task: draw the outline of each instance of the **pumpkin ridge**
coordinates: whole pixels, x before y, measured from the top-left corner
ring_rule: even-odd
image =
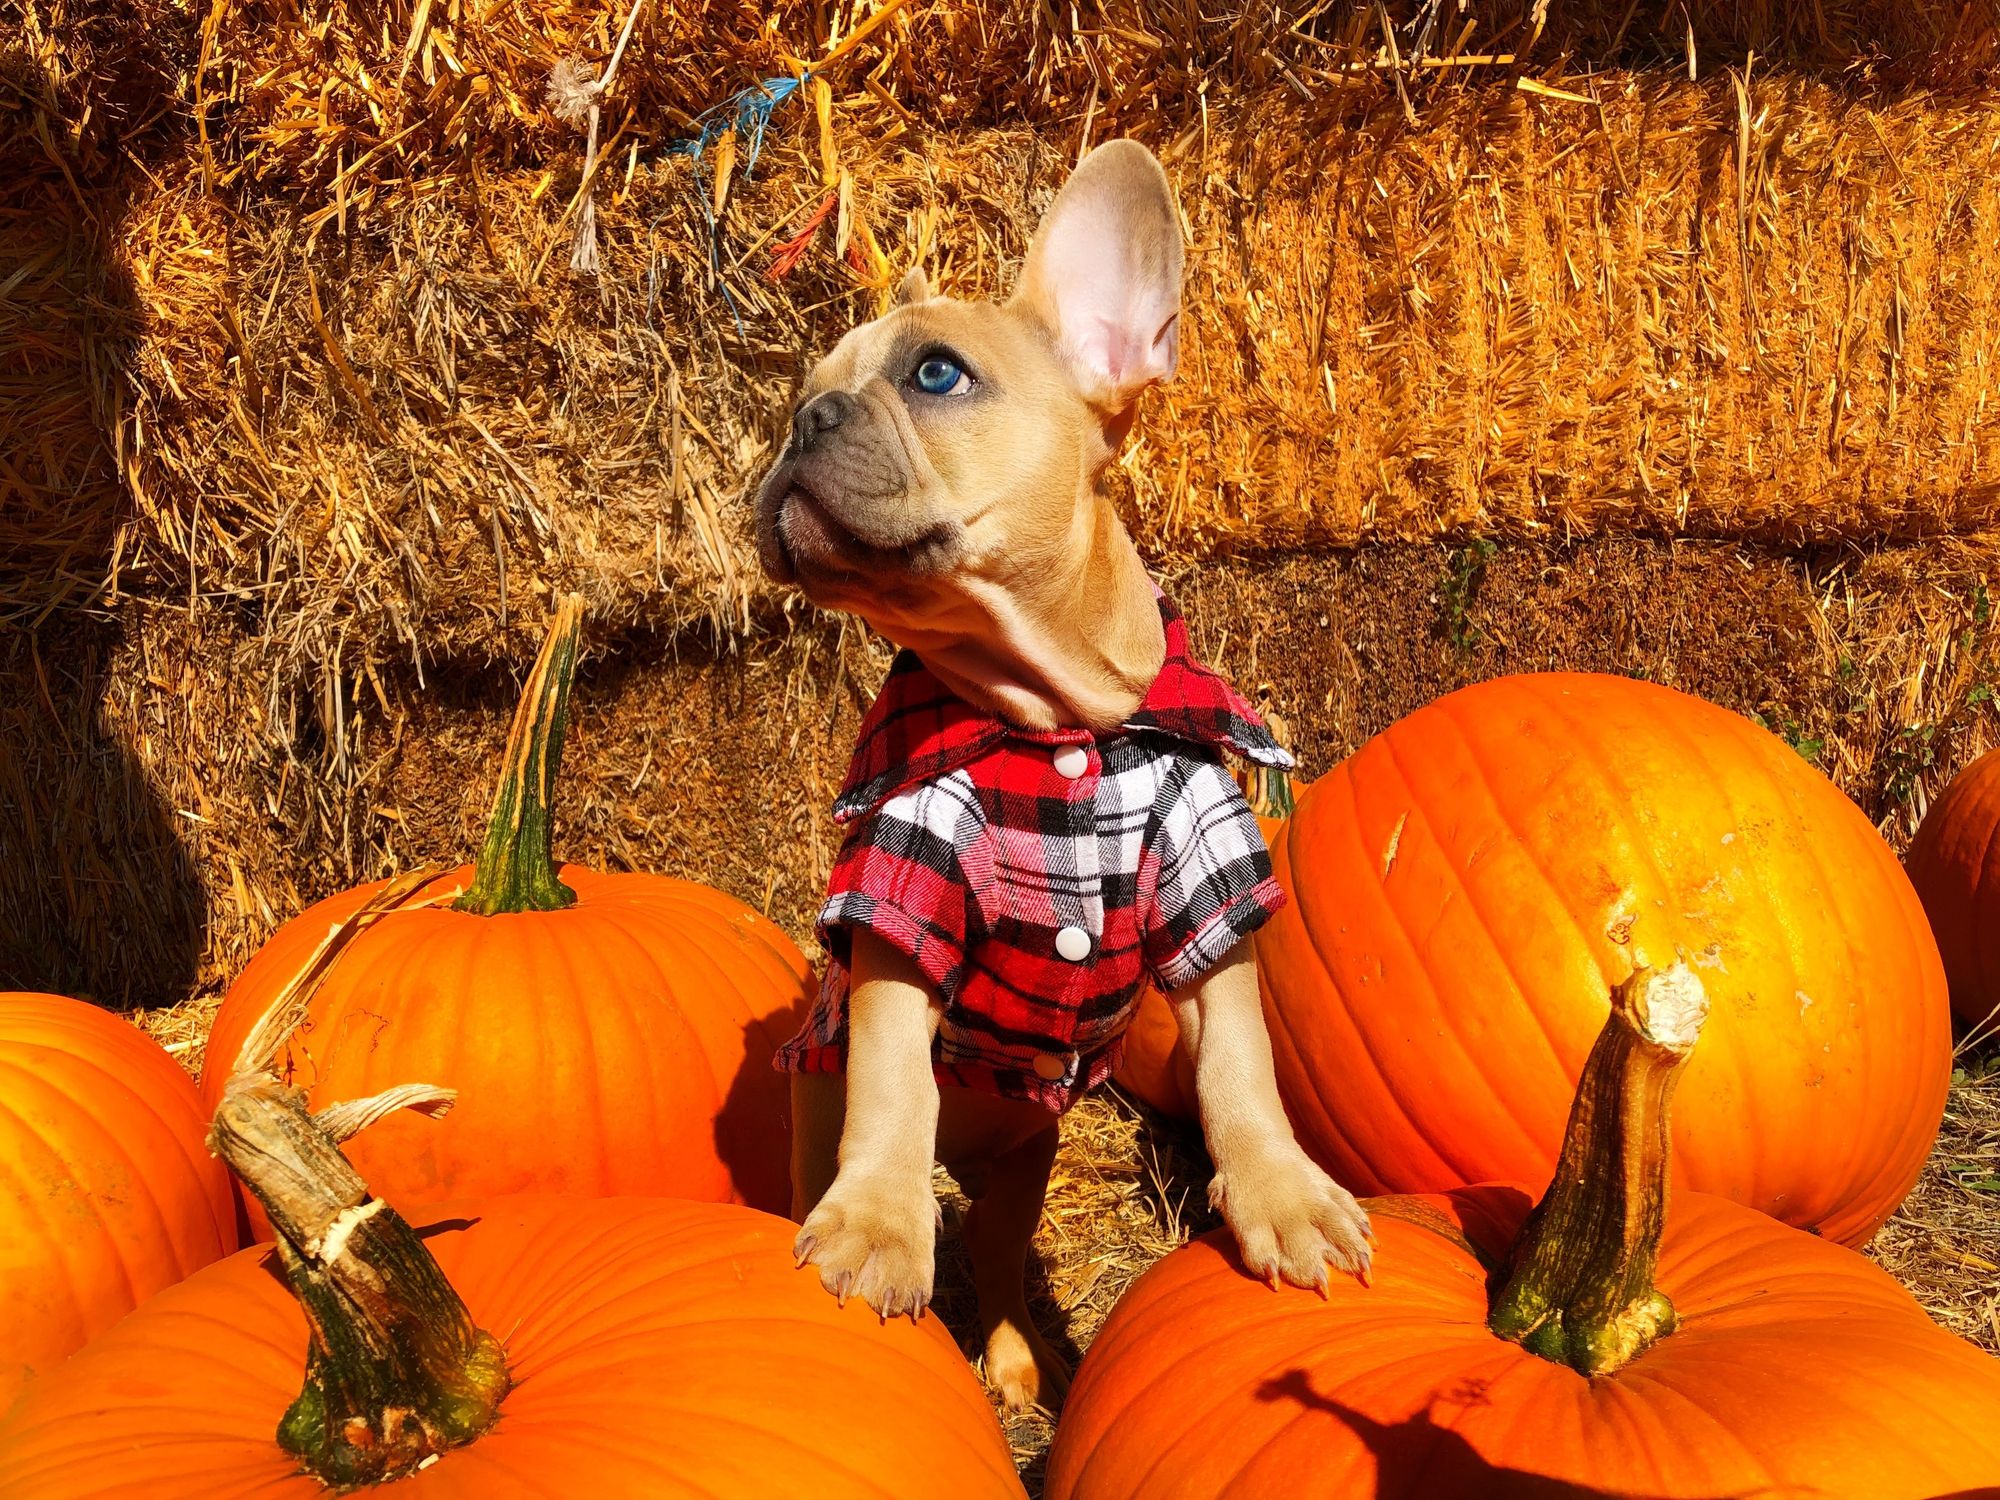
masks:
[[[1280,1034],[1291,1056],[1303,1060],[1306,1055],[1299,1036],[1284,1008],[1272,993],[1264,1005],[1267,1027],[1274,1031],[1274,1048]],[[1359,1159],[1360,1155],[1346,1133],[1335,1124],[1321,1101],[1309,1097],[1303,1100],[1287,1101],[1287,1112],[1307,1104],[1319,1114],[1318,1130],[1322,1137],[1329,1135],[1336,1137],[1350,1158]],[[1324,956],[1302,922],[1299,927],[1306,933],[1306,944],[1319,970],[1315,981],[1331,986],[1333,976],[1325,969]],[[1369,1052],[1365,1039],[1357,1038],[1357,1046],[1369,1062],[1379,1092],[1385,1096],[1391,1093],[1387,1076]]]
[[[1877,1153],[1873,1175],[1858,1184],[1850,1178],[1846,1197],[1874,1198],[1879,1185],[1892,1181],[1899,1190],[1893,1195],[1899,1202],[1916,1178],[1935,1128],[1914,1127],[1907,1111],[1883,1110],[1880,1071],[1869,1053],[1862,1054],[1853,1066],[1862,1090],[1855,1114],[1862,1119],[1902,1119],[1903,1127],[1895,1133],[1896,1150]],[[1853,903],[1843,901],[1848,881],[1835,879],[1809,826],[1814,810],[1806,806],[1804,789],[1783,788],[1796,837],[1786,841],[1787,851],[1810,862],[1834,930],[1846,934],[1863,926],[1852,919]],[[1811,947],[1778,909],[1766,879],[1751,879],[1770,920],[1766,930],[1785,933],[1786,982],[1798,993],[1804,989],[1802,963]],[[1908,902],[1892,885],[1884,890],[1882,865],[1866,866],[1870,886],[1878,887],[1875,900],[1862,903],[1870,912],[1893,906],[1901,931],[1918,953],[1933,941],[1928,930],[1915,927]],[[1719,776],[1703,749],[1674,714],[1662,716],[1662,732],[1677,739],[1699,763],[1740,828],[1745,820],[1735,814],[1730,778]],[[1750,1061],[1740,1048],[1731,1047],[1739,1092],[1754,1113],[1748,1127],[1773,1136],[1783,1122],[1769,1119],[1767,1102],[1748,1076]],[[1782,789],[1774,771],[1779,757],[1794,753],[1768,736],[1752,737],[1759,777],[1775,791]],[[1813,786],[1836,816],[1874,835],[1874,829],[1851,800],[1827,783]],[[1753,1194],[1744,1200],[1762,1205],[1774,1202],[1773,1191],[1752,1179]],[[1822,1224],[1837,1214],[1837,1209],[1823,1209],[1812,1222]],[[1892,1012],[1878,1024],[1901,1019]]]
[[[1180,1428],[1184,1435],[1199,1433],[1206,1418],[1241,1399],[1239,1393],[1220,1382],[1210,1394],[1211,1400],[1197,1411],[1176,1386],[1183,1373],[1179,1365],[1164,1363],[1153,1379],[1136,1388],[1134,1405],[1143,1410],[1148,1403],[1146,1398],[1157,1393],[1185,1416]],[[1165,1310],[1161,1322],[1171,1328],[1184,1315],[1187,1326],[1200,1326],[1204,1320],[1197,1315],[1211,1303],[1226,1303],[1232,1289],[1226,1282],[1204,1303],[1180,1303]],[[1204,1352],[1231,1342],[1238,1330],[1225,1326],[1200,1343],[1177,1340],[1174,1347],[1177,1360],[1198,1359]],[[1134,1489],[1174,1457],[1174,1444],[1164,1444],[1152,1454],[1150,1465],[1134,1474],[1121,1464],[1120,1472],[1128,1474]],[[1144,1343],[1150,1330],[1143,1326],[1129,1335],[1132,1341]],[[1292,1363],[1292,1355],[1282,1357],[1280,1364]],[[1232,1263],[1231,1270],[1240,1274],[1239,1268]]]
[[[682,998],[664,967],[657,961],[653,948],[635,929],[636,908],[623,903],[608,903],[594,908],[595,916],[628,946],[628,952],[657,978],[658,990],[654,1002],[671,1008],[692,1033]],[[646,1056],[647,1087],[643,1089],[643,1105],[649,1123],[645,1133],[654,1138],[665,1138],[670,1124],[663,1111],[668,1087],[681,1087],[686,1080],[663,1078],[658,1055]],[[628,1003],[614,1007],[591,1007],[584,997],[592,992],[580,985],[576,992],[579,1005],[590,1009],[589,1027],[602,1027],[604,1009],[614,1010],[629,1049],[636,1052],[643,1046],[646,1028],[636,1006]],[[611,1168],[608,1139],[600,1132],[600,1154],[604,1159],[602,1181],[618,1181]],[[601,970],[616,967],[607,963],[604,944],[592,947],[591,956]],[[723,1094],[711,1087],[710,1098],[719,1107]],[[727,985],[717,985],[714,993],[727,994]],[[713,1068],[704,1069],[713,1086]],[[682,953],[683,964],[691,955]],[[627,964],[626,973],[637,966]]]
[[[1598,938],[1592,936],[1535,849],[1511,816],[1476,744],[1466,727],[1450,695],[1436,701],[1440,720],[1454,729],[1491,807],[1494,820],[1508,834],[1528,867],[1534,872],[1553,905],[1569,923],[1583,951],[1591,957],[1606,985],[1611,982],[1599,957]],[[1548,1039],[1552,1058],[1565,1077],[1569,1070],[1550,1032],[1537,1014],[1536,1019]]]
[[[562,997],[567,1015],[566,1021],[552,1028],[557,1034],[573,1039],[564,1063],[583,1079],[581,1097],[594,1098],[601,1096],[601,1049],[592,1033],[607,1007],[592,1004],[595,997],[611,989],[603,976],[606,956],[601,935],[587,947],[572,943],[541,943],[529,945],[543,951],[541,956],[557,970],[558,982],[542,994]],[[594,1174],[597,1181],[615,1181],[612,1144],[607,1130],[595,1129],[588,1133],[595,1159]],[[584,958],[587,953],[594,983],[584,984]],[[656,1097],[648,1090],[649,1103],[657,1103]],[[653,1059],[646,1059],[650,1074]]]
[[[100,1092],[93,1095],[89,1123],[98,1136],[98,1151],[112,1159],[128,1185],[127,1205],[142,1205],[159,1241],[172,1249],[176,1271],[180,1271],[181,1239],[170,1219],[151,1171],[135,1157],[125,1136],[103,1125],[107,1107],[113,1102]],[[102,1228],[133,1306],[144,1296],[125,1239],[111,1228],[93,1194],[89,1199],[94,1216]],[[147,1098],[120,1078],[107,1081],[121,1096],[115,1101],[122,1111],[143,1111],[150,1120],[160,1118]]]
[[[1623,811],[1637,804],[1632,787],[1613,761],[1592,739],[1593,726],[1570,711],[1564,701],[1569,694],[1542,689],[1543,674],[1528,674],[1528,694],[1546,714],[1560,720],[1569,732],[1568,741],[1610,794],[1603,799],[1605,816],[1615,820],[1622,843],[1637,854],[1650,870],[1654,887],[1663,892],[1672,890],[1676,883],[1671,879],[1651,841],[1641,836],[1643,829],[1635,826]]]
[[[1942,1018],[1944,1033],[1935,1071],[1938,1116],[1927,1128],[1907,1111],[1899,1112],[1905,1127],[1897,1134],[1904,1164],[1898,1169],[1895,1153],[1880,1153],[1876,1170],[1868,1185],[1871,1189],[1884,1182],[1895,1185],[1894,1200],[1899,1205],[1917,1183],[1935,1140],[1948,1098],[1953,1057],[1949,1003]],[[1937,954],[1936,940],[1913,889],[1899,890],[1891,882],[1882,881],[1887,887],[1876,907],[1885,904],[1895,906],[1903,929],[1917,952]],[[1865,1097],[1872,1101],[1878,1094],[1878,1072],[1870,1055],[1866,1072]],[[1926,1028],[1921,1014],[1912,1014],[1905,1029],[1920,1032]],[[1880,1216],[1869,1237],[1894,1211],[1893,1207]],[[1897,865],[1897,875],[1907,887],[1907,877]]]
[[[1440,864],[1464,899],[1488,945],[1512,987],[1517,1008],[1527,1015],[1544,1043],[1549,1058],[1559,1075],[1567,1076],[1568,1070],[1554,1035],[1476,896],[1468,873],[1456,859],[1442,858]],[[1583,938],[1581,923],[1514,828],[1501,803],[1474,746],[1458,724],[1447,716],[1445,720],[1458,730],[1466,756],[1492,804],[1494,819],[1523,853],[1527,863],[1543,881],[1548,893]],[[1390,765],[1396,771],[1433,845],[1442,853],[1446,849],[1389,736],[1383,736]],[[1520,1115],[1511,1091],[1494,1090],[1496,1100],[1513,1122],[1522,1141],[1532,1154],[1536,1133]],[[1459,1038],[1461,1049],[1471,1061],[1476,1052],[1467,1040]],[[1461,1182],[1475,1175],[1460,1166],[1456,1174]],[[1585,950],[1595,962],[1595,950],[1585,939]],[[1386,875],[1379,882],[1387,893]]]
[[[28,1179],[16,1172],[8,1172],[10,1156],[0,1154],[0,1186],[11,1180],[23,1189],[12,1197],[21,1213],[32,1216],[41,1230],[39,1239],[66,1252],[75,1242],[73,1237],[55,1234],[55,1223],[34,1208],[41,1196],[27,1191]],[[7,1094],[0,1091],[0,1120],[17,1124],[24,1136],[45,1150],[54,1161],[65,1168],[69,1166],[65,1153],[58,1150],[7,1103]],[[64,1253],[64,1273],[59,1279],[61,1291],[73,1311],[72,1328],[86,1331],[90,1321],[77,1290],[78,1275],[71,1267],[71,1257]],[[94,1219],[100,1214],[96,1204],[91,1200],[90,1206]]]
[[[1359,815],[1359,789],[1350,775],[1348,785],[1356,815],[1348,822],[1365,871],[1381,892],[1385,911],[1408,953],[1414,971],[1422,976],[1439,1023],[1470,1070],[1477,1072],[1474,1048],[1450,1023],[1450,1009],[1422,957],[1424,950],[1395,896],[1388,890],[1386,879],[1378,875],[1378,863],[1362,839]],[[1493,1104],[1512,1126],[1520,1144],[1532,1148],[1533,1134],[1516,1114],[1514,1104],[1498,1090],[1491,1090]],[[1414,789],[1384,734],[1383,739],[1388,769],[1395,773],[1410,801],[1415,802]],[[1463,1162],[1432,1146],[1454,1182],[1465,1182],[1473,1175]],[[1455,869],[1451,877],[1482,931],[1486,930],[1484,921]],[[1420,806],[1412,808],[1436,849],[1444,849],[1425,810]],[[1500,964],[1524,1006],[1527,998],[1510,966],[1504,958]],[[1405,1114],[1412,1133],[1422,1138],[1430,1135]],[[1497,947],[1488,931],[1488,944]]]
[[[708,1105],[704,1112],[718,1122],[730,1092],[730,1080],[724,1075],[718,1059],[709,1048],[706,1035],[686,1020],[690,1007],[683,1003],[678,977],[660,968],[659,973],[662,986],[687,1030],[689,1048],[699,1057],[700,1077],[706,1080]],[[704,985],[714,993],[726,993],[724,970],[705,945],[683,954],[681,966],[686,973],[688,991],[699,992]],[[688,901],[687,906],[706,920],[714,910],[706,903]],[[748,1018],[732,1012],[727,1018],[729,1024],[736,1025]],[[628,930],[635,945],[642,941]]]
[[[1346,1018],[1359,1047],[1380,1081],[1382,1094],[1393,1104],[1406,1136],[1422,1144],[1445,1173],[1455,1180],[1463,1180],[1459,1164],[1445,1155],[1406,1107],[1389,1082],[1389,1072],[1383,1065],[1377,1042],[1353,1007],[1349,1009]],[[1442,1011],[1438,986],[1419,957],[1420,951],[1403,913],[1388,892],[1378,886],[1389,923],[1415,973],[1421,977],[1435,1009]],[[1360,824],[1360,794],[1353,775],[1343,777],[1352,815],[1347,822],[1364,869],[1373,869],[1371,852],[1363,841]],[[1341,987],[1338,970],[1313,928],[1306,926],[1306,934],[1324,972],[1326,987],[1339,991]],[[1364,1158],[1370,1153],[1355,1151],[1357,1157]]]
[[[1418,1141],[1442,1167],[1446,1165],[1417,1130],[1415,1122],[1397,1099],[1390,1078],[1359,1022],[1350,1015],[1344,1017],[1361,1056],[1366,1060],[1375,1080],[1375,1092],[1387,1102],[1401,1120],[1404,1135]],[[1299,890],[1294,898],[1301,918],[1295,925],[1315,966],[1314,987],[1332,989],[1339,987],[1329,957],[1313,925],[1303,920],[1304,890]],[[1306,1062],[1308,1055],[1286,1009],[1271,990],[1263,1007],[1268,1027],[1274,1025],[1284,1033],[1286,1045],[1294,1057]],[[1351,1160],[1362,1162],[1366,1158],[1345,1130],[1337,1126],[1322,1101],[1309,1095],[1306,1099],[1319,1114],[1319,1133],[1337,1136]],[[1291,858],[1287,840],[1287,869]],[[1348,789],[1351,802],[1353,793],[1350,782]],[[1296,1101],[1287,1108],[1298,1108]]]
[[[735,1072],[725,1073],[724,1062],[711,1048],[709,1034],[693,1023],[698,1007],[683,997],[703,991],[691,973],[685,985],[652,958],[652,947],[633,927],[639,910],[628,907],[613,919],[626,931],[635,945],[645,950],[688,1033],[692,1050],[699,1053],[703,1075],[708,1081],[712,1135],[720,1125],[736,1078],[743,1068],[769,1068],[771,1059],[787,1036],[772,1037],[769,1017],[756,1014],[738,995],[726,1008],[727,1023],[736,1030],[730,1044],[741,1045],[744,1055]],[[711,996],[731,995],[727,973],[711,947],[704,943],[681,955],[681,967],[691,970],[699,966]],[[801,983],[799,974],[783,962],[782,953],[772,948],[764,934],[752,930],[745,947],[754,947],[756,964],[767,971],[773,985]],[[733,913],[709,899],[691,899],[675,902],[719,934],[728,930]],[[743,1030],[752,1026],[758,1043],[768,1045],[770,1053],[759,1059]],[[693,925],[687,916],[663,912],[662,919],[677,922],[683,932]],[[676,881],[676,887],[705,890]],[[719,1158],[722,1144],[718,1136],[716,1145]],[[745,1183],[745,1197],[754,1185]]]
[[[691,1495],[713,1500],[739,1500],[746,1492],[737,1486],[771,1467],[769,1448],[788,1450],[813,1460],[816,1469],[834,1469],[856,1481],[858,1493],[876,1489],[869,1474],[839,1459],[832,1449],[815,1449],[782,1427],[737,1416],[728,1411],[699,1407],[692,1409],[706,1428],[735,1429],[768,1449],[733,1462],[736,1472],[727,1477],[729,1489],[712,1489],[710,1482],[681,1467],[676,1480]],[[648,1434],[622,1431],[608,1423],[566,1428],[562,1440],[570,1446],[614,1457],[657,1452],[660,1440]],[[691,1442],[682,1445],[690,1456],[699,1456],[707,1466],[717,1464],[718,1456],[712,1445],[696,1449]],[[560,1500],[573,1500],[574,1490],[549,1492]]]
[[[77,1128],[89,1128],[94,1155],[114,1158],[127,1183],[126,1205],[142,1205],[153,1233],[147,1237],[153,1244],[169,1247],[179,1270],[183,1246],[147,1168],[134,1157],[128,1141],[104,1124],[108,1102],[102,1090],[115,1088],[123,1095],[117,1102],[130,1112],[142,1110],[150,1123],[165,1124],[143,1094],[79,1056],[59,1054],[74,1067],[88,1070],[91,1076],[75,1080],[92,1091],[89,1109],[77,1113]],[[145,1297],[124,1237],[116,1231],[95,1191],[80,1196],[74,1201],[88,1209],[99,1246],[116,1266],[128,1309]],[[0,1092],[0,1110],[28,1137],[43,1148],[74,1179],[76,1175],[75,1151],[59,1148],[20,1111],[7,1104],[8,1092]],[[74,1092],[61,1079],[20,1069],[28,1084],[50,1095],[59,1105]],[[59,1233],[53,1242],[67,1246],[73,1242],[71,1235]],[[73,1279],[65,1276],[65,1291],[74,1294]],[[93,1320],[86,1314],[78,1320],[87,1329]]]
[[[720,1338],[763,1323],[780,1329],[796,1325],[796,1315],[783,1311],[713,1315],[704,1310],[694,1317],[652,1315],[642,1321],[620,1320],[615,1336],[622,1345],[592,1360],[590,1345],[604,1336],[595,1323],[617,1312],[613,1304],[636,1289],[706,1272],[720,1274],[748,1253],[769,1250],[775,1242],[762,1234],[713,1247],[699,1245],[692,1223],[682,1230],[694,1253],[686,1259],[668,1253],[640,1272],[632,1269],[631,1258],[637,1234],[629,1225],[613,1225],[608,1233],[591,1233],[587,1247],[596,1254],[546,1266],[538,1262],[533,1274],[552,1289],[568,1284],[591,1289],[589,1305],[567,1307],[571,1337],[558,1347],[551,1327],[537,1330],[534,1359],[523,1362],[521,1380],[514,1390],[531,1398],[538,1384],[546,1384],[558,1364],[566,1387],[581,1373],[597,1373],[643,1362],[648,1356],[628,1343],[643,1344],[648,1333],[712,1330]],[[867,1348],[877,1363],[885,1358],[916,1375],[924,1372],[924,1363],[907,1347],[882,1348],[867,1324],[835,1333],[854,1349]],[[693,1402],[683,1408],[717,1424],[732,1423],[762,1438],[798,1447],[786,1431],[734,1418],[727,1410]],[[836,1351],[787,1356],[795,1367],[809,1358],[834,1378],[852,1369],[852,1362]],[[976,1386],[951,1392],[967,1410],[984,1413],[986,1405]],[[516,1421],[538,1425],[556,1420],[559,1412],[523,1410],[515,1405]],[[964,1433],[947,1433],[967,1454],[977,1451]],[[603,1270],[631,1277],[604,1288]],[[610,1436],[600,1422],[588,1429],[593,1438]],[[572,1429],[564,1437],[580,1445],[580,1435]],[[942,1400],[946,1392],[923,1391]],[[868,1475],[847,1469],[865,1483]],[[600,1200],[607,1209],[620,1200]],[[824,1457],[813,1449],[809,1455],[817,1461]],[[633,1436],[643,1450],[645,1437]],[[737,1491],[721,1491],[726,1500]]]
[[[1784,1480],[1759,1455],[1742,1443],[1731,1426],[1693,1393],[1678,1383],[1662,1379],[1655,1370],[1642,1361],[1630,1367],[1617,1380],[1589,1381],[1584,1392],[1594,1412],[1602,1412],[1613,1400],[1622,1408],[1641,1410],[1648,1404],[1671,1403],[1683,1414],[1674,1424],[1676,1434],[1673,1446],[1683,1451],[1695,1451],[1712,1458],[1717,1448],[1726,1442],[1730,1461],[1756,1470],[1764,1484],[1777,1491]],[[1699,1418],[1703,1427],[1699,1433],[1687,1433],[1681,1425],[1689,1413]],[[1749,1366],[1753,1373],[1763,1373],[1764,1365]],[[1647,1392],[1647,1400],[1641,1401],[1640,1391]]]
[[[602,1277],[619,1269],[621,1247],[601,1236],[575,1243],[562,1243],[530,1265],[516,1259],[509,1268],[514,1276],[535,1279],[534,1301],[516,1309],[512,1325],[500,1336],[518,1380],[515,1390],[533,1394],[552,1368],[564,1365],[597,1334],[591,1322],[601,1314],[601,1303],[578,1304],[568,1290],[573,1287],[596,1287]]]

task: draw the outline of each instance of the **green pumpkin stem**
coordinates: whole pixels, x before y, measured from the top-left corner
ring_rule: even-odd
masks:
[[[1295,809],[1295,801],[1290,776],[1287,771],[1247,761],[1238,777],[1247,801],[1254,815],[1260,818],[1274,820],[1290,819]],[[1287,722],[1274,711],[1264,715],[1266,725],[1276,743],[1288,751],[1293,747]]]
[[[1641,969],[1614,990],[1611,1013],[1584,1066],[1553,1181],[1521,1230],[1504,1286],[1493,1302],[1487,1323],[1494,1333],[1546,1359],[1594,1376],[1613,1373],[1675,1328],[1676,1311],[1653,1283],[1667,1205],[1670,1155],[1668,1102],[1709,1010],[1706,997],[1694,972],[1678,963],[1663,972]]]
[[[553,804],[582,620],[582,600],[573,594],[560,602],[513,719],[489,825],[471,886],[455,904],[455,909],[484,916],[525,911],[555,911],[573,904],[576,894],[559,880],[552,852]]]
[[[499,1341],[478,1327],[422,1240],[396,1211],[371,1195],[328,1131],[335,1118],[356,1129],[396,1105],[434,1106],[450,1097],[433,1090],[407,1089],[334,1111],[320,1121],[307,1113],[304,1095],[271,1079],[239,1074],[229,1087],[211,1125],[209,1144],[264,1206],[276,1233],[278,1264],[305,1313],[309,1339],[304,1387],[280,1422],[277,1439],[315,1477],[336,1490],[383,1483],[412,1473],[443,1452],[471,1441],[491,1426],[510,1382]]]

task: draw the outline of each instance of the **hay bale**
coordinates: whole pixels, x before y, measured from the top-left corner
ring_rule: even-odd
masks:
[[[605,132],[615,148],[652,152],[691,132],[698,115],[763,77],[788,77],[810,63],[859,97],[864,87],[895,98],[899,117],[926,131],[1022,124],[1071,126],[1088,114],[1101,132],[1157,135],[1185,128],[1209,107],[1278,87],[1304,94],[1392,88],[1383,71],[1396,61],[1412,69],[1395,87],[1418,98],[1466,67],[1539,71],[1562,59],[1716,69],[1754,54],[1932,84],[1975,82],[1992,68],[1998,22],[1979,0],[1816,0],[1592,0],[1465,3],[1296,0],[1263,6],[1161,6],[1136,0],[1067,4],[879,0],[751,6],[738,0],[657,1],[640,9]],[[503,7],[398,7],[390,14],[346,0],[237,0],[217,31],[197,88],[228,120],[216,148],[223,178],[239,173],[301,192],[315,223],[372,205],[436,176],[546,165],[575,144],[545,106],[545,84],[559,64],[600,69],[614,50],[631,0],[545,0]]]
[[[2000,103],[1991,97],[1858,103],[1819,83],[1617,75],[1581,103],[1488,85],[1441,94],[1414,130],[1393,101],[1328,118],[1274,95],[1240,118],[1161,141],[1192,231],[1182,380],[1156,397],[1122,471],[1119,498],[1144,550],[1163,559],[1454,535],[1692,534],[1808,545],[1974,532],[2000,518],[2000,407],[1988,389],[2000,359],[2000,269],[1983,250],[2000,235]],[[777,439],[792,381],[917,258],[950,290],[986,295],[1005,285],[1068,159],[1028,129],[979,131],[881,147],[836,114],[832,146],[853,178],[848,253],[839,246],[816,128],[797,120],[771,136],[755,177],[737,180],[710,236],[711,163],[644,161],[600,192],[598,274],[570,273],[572,180],[544,170],[496,174],[397,197],[314,242],[309,217],[254,195],[226,210],[191,166],[126,219],[125,257],[150,311],[135,352],[132,485],[141,502],[125,566],[166,598],[196,587],[252,608],[269,648],[299,671],[323,676],[386,660],[531,655],[537,617],[519,601],[547,586],[582,589],[601,620],[675,630],[697,619],[740,634],[786,607],[759,579],[747,533],[746,493]]]

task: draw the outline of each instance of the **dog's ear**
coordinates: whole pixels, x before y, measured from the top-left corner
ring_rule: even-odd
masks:
[[[902,280],[895,295],[894,306],[900,306],[923,302],[930,299],[931,293],[927,276],[920,264],[914,264]]]
[[[1179,210],[1164,170],[1151,152],[1135,141],[1116,140],[1097,147],[1076,168],[1051,205],[1034,237],[1014,299],[1048,327],[1085,400],[1112,416],[1126,411],[1147,385],[1171,378],[1176,368],[1183,250]]]

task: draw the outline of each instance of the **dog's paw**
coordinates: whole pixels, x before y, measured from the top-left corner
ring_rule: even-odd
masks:
[[[1024,1309],[995,1326],[986,1338],[983,1366],[985,1379],[1009,1411],[1022,1411],[1038,1406],[1053,1409],[1068,1391],[1072,1373],[1067,1362],[1057,1355],[1029,1322]]]
[[[921,1195],[864,1184],[849,1188],[838,1180],[807,1217],[795,1240],[794,1252],[800,1267],[810,1263],[817,1269],[823,1286],[843,1304],[851,1295],[862,1299],[884,1319],[906,1315],[915,1321],[930,1301],[933,1289],[938,1208],[926,1181]]]
[[[1210,1187],[1210,1204],[1219,1210],[1235,1235],[1244,1265],[1252,1274],[1274,1286],[1281,1280],[1323,1292],[1331,1269],[1354,1274],[1366,1285],[1371,1267],[1373,1241],[1367,1214],[1353,1198],[1294,1145],[1261,1153],[1218,1172]]]

